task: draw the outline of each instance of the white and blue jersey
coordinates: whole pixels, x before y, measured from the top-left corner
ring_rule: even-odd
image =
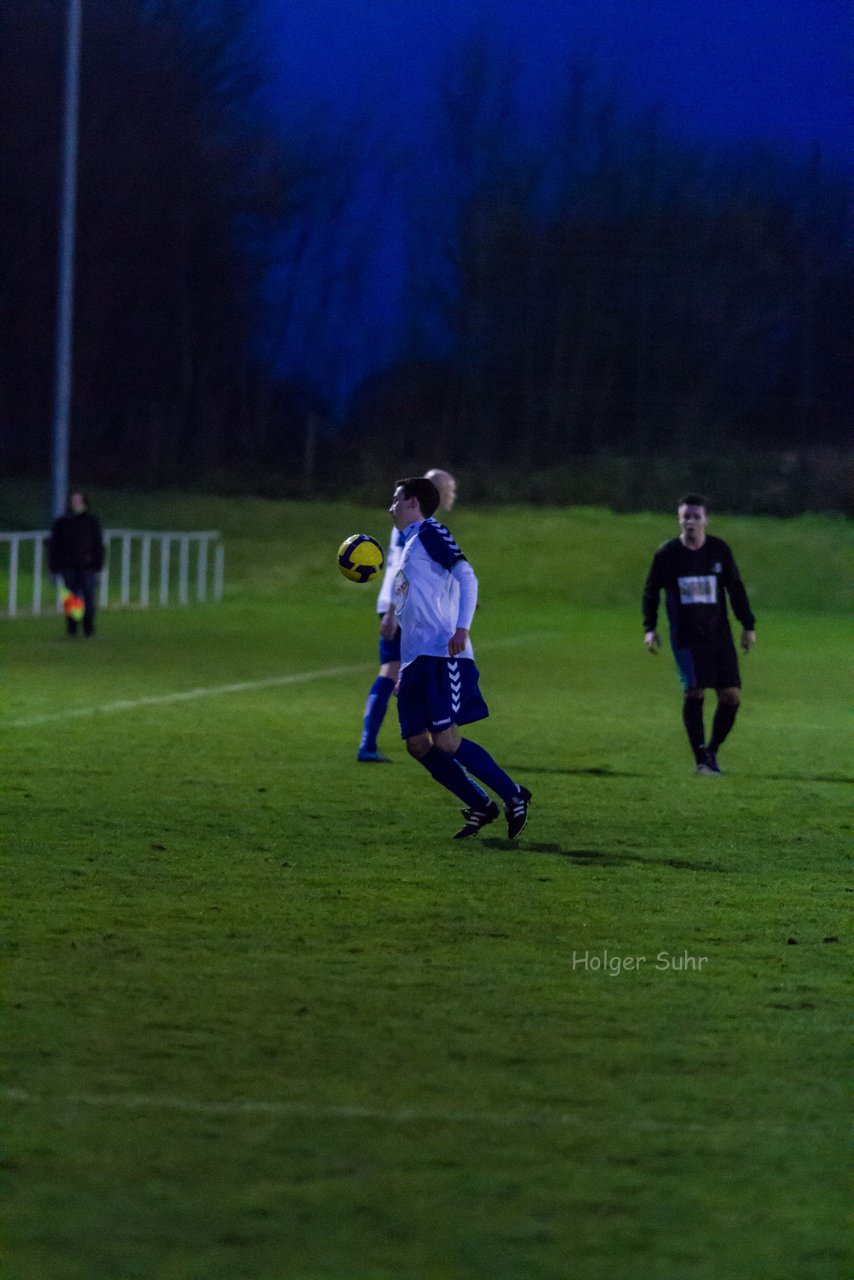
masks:
[[[401,561],[406,540],[404,534],[393,526],[386,547],[386,557],[384,575],[377,603],[378,614],[384,615],[394,603],[394,583]]]
[[[394,604],[393,593],[394,583],[404,550],[405,540],[403,533],[393,527],[387,544],[384,575],[377,603],[378,612],[381,618]],[[399,625],[391,638],[380,633],[378,642],[380,666],[395,662],[399,663],[401,654],[401,638]]]
[[[448,657],[448,642],[459,627],[470,628],[476,600],[477,581],[465,557],[447,528],[432,518],[410,524],[404,531],[405,543],[393,587],[396,615],[402,631],[401,669],[421,656]],[[472,645],[468,640],[460,659],[474,659]],[[461,602],[461,584],[465,581],[464,598]]]

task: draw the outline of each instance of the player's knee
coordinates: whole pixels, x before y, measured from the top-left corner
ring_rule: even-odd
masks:
[[[451,728],[437,732],[433,737],[433,741],[438,748],[448,754],[453,755],[460,746],[461,738],[456,726],[452,726]]]
[[[407,751],[414,759],[419,760],[425,757],[430,750],[433,744],[432,735],[428,732],[412,736],[406,740],[406,747]]]
[[[697,687],[693,687],[685,690],[684,695],[686,701],[698,701],[702,702],[704,699],[705,689]]]
[[[397,660],[391,662],[380,664],[379,673],[380,677],[390,678],[396,681],[399,674],[400,664]]]
[[[738,706],[740,702],[740,690],[735,687],[721,689],[717,691],[718,700],[725,705]]]

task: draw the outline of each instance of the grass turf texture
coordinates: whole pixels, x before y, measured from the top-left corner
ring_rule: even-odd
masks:
[[[711,530],[731,540],[759,616],[759,647],[744,661],[745,707],[721,756],[726,778],[693,777],[670,656],[650,657],[642,647],[637,596],[653,549],[673,529],[673,517],[545,510],[455,511],[451,524],[482,580],[474,640],[492,718],[471,733],[535,792],[530,825],[513,847],[496,826],[462,846],[451,841],[459,806],[403,755],[392,713],[380,741],[395,763],[382,769],[354,763],[362,704],[375,670],[374,589],[347,584],[334,567],[336,546],[354,530],[387,539],[387,516],[344,506],[106,496],[100,510],[107,524],[222,529],[227,545],[227,595],[221,606],[103,613],[94,642],[66,640],[60,619],[21,619],[3,628],[3,830],[11,904],[5,971],[6,1280],[519,1280],[756,1280],[836,1280],[842,1273],[842,1048],[845,890],[840,864],[847,823],[842,701],[844,524],[830,520],[714,520]],[[73,716],[106,704],[344,667],[356,669],[295,683]],[[606,951],[620,973],[583,967]],[[671,967],[687,953],[702,969]]]

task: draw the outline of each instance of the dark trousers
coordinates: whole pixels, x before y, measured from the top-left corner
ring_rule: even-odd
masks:
[[[82,622],[84,634],[88,636],[93,634],[96,608],[96,596],[97,576],[95,572],[90,570],[64,570],[62,575],[67,589],[82,599],[85,607]],[[67,617],[66,622],[69,633],[75,634],[77,630],[77,621]]]

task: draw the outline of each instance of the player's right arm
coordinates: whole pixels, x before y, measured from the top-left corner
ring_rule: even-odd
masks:
[[[377,603],[377,607],[380,617],[380,631],[385,638],[390,639],[396,634],[397,624],[394,607],[394,583],[402,556],[403,549],[398,540],[398,531],[393,527],[387,546],[385,571]]]
[[[644,632],[644,642],[649,652],[656,653],[660,647],[660,643],[656,628],[660,593],[663,583],[660,557],[662,552],[658,551],[654,557],[643,589],[642,605]]]

